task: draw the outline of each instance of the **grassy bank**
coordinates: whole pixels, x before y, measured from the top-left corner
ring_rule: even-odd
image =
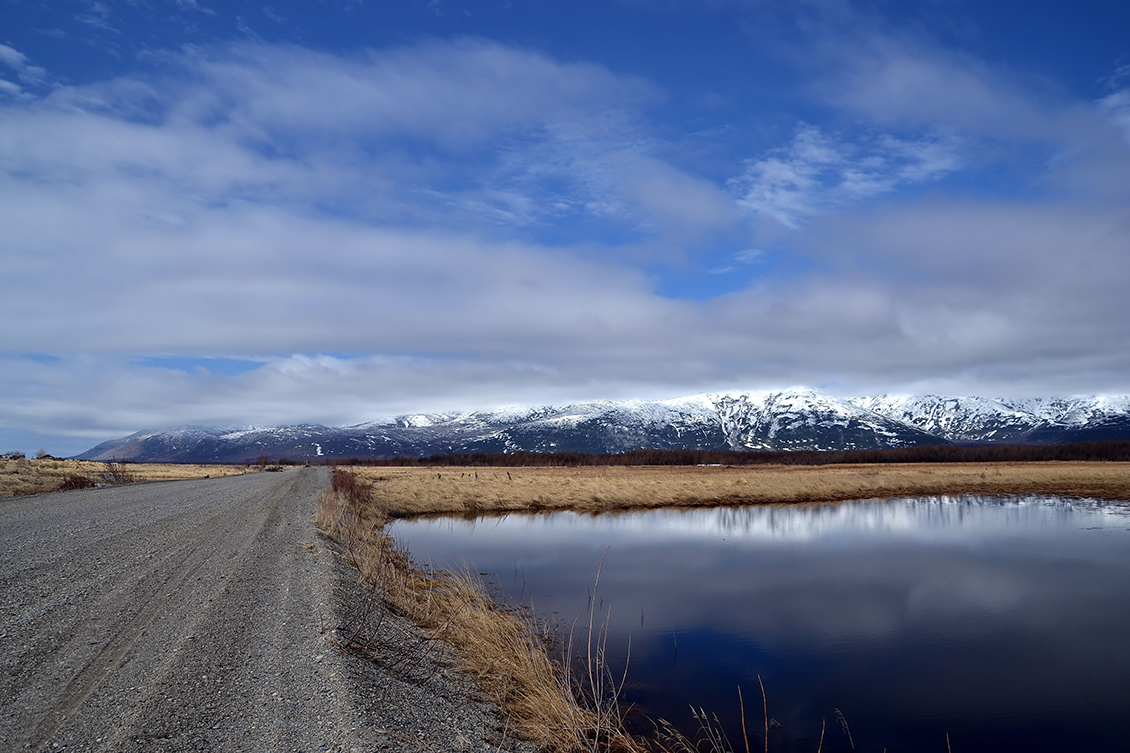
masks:
[[[225,465],[144,464],[123,464],[48,458],[44,459],[19,458],[15,459],[0,459],[0,497],[27,495],[72,489],[90,488],[98,485],[126,483],[140,481],[203,478],[240,474],[249,470],[243,466]]]
[[[474,468],[366,467],[354,469],[362,477],[374,483],[375,496],[386,516],[401,517],[441,514],[456,515],[565,510],[592,512],[665,507],[693,507],[748,504],[796,503],[946,494],[1049,494],[1106,499],[1130,499],[1130,463],[1038,462],[1030,463],[867,464],[819,466],[664,467],[660,466],[545,468]]]
[[[603,650],[591,624],[580,650],[588,655],[585,672],[578,676],[550,658],[546,637],[527,613],[501,607],[488,596],[480,579],[469,574],[424,571],[386,534],[384,526],[391,518],[383,503],[374,496],[372,484],[347,471],[333,470],[333,488],[325,492],[315,517],[319,527],[340,543],[347,561],[357,569],[362,583],[371,587],[381,603],[360,610],[362,617],[348,627],[339,648],[365,656],[369,647],[380,642],[384,608],[406,617],[424,630],[429,641],[440,640],[455,648],[463,667],[504,714],[508,733],[548,751],[643,751],[621,728],[615,681],[602,662]]]

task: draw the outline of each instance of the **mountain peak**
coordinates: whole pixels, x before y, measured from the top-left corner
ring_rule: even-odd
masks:
[[[844,398],[801,385],[781,390],[705,393],[663,400],[590,401],[560,406],[508,407],[472,412],[415,413],[346,427],[327,427],[311,424],[280,427],[184,427],[146,431],[101,444],[78,457],[84,459],[183,462],[248,462],[265,455],[291,459],[410,456],[482,452],[562,452],[613,453],[645,448],[723,450],[829,450],[866,449],[960,442],[1054,443],[1130,437],[1130,397],[1114,395],[1014,400],[968,396],[882,394],[874,397]]]

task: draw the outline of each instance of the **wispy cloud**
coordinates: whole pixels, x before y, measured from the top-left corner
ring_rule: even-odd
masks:
[[[16,97],[26,97],[31,93],[25,91],[25,87],[39,88],[47,83],[47,71],[41,67],[32,65],[26,55],[7,45],[0,44],[0,70],[6,68],[20,83],[6,79],[0,78],[0,91]]]
[[[250,44],[170,56],[164,62],[178,74],[159,82],[139,77],[62,90],[18,113],[6,137],[17,165],[46,179],[80,175],[91,181],[131,175],[128,183],[146,182],[205,203],[240,201],[333,201],[336,211],[388,221],[473,221],[477,211],[521,225],[530,213],[579,212],[605,216],[624,204],[648,204],[648,196],[613,179],[626,159],[642,170],[641,137],[630,111],[658,96],[651,85],[586,64],[558,64],[542,55],[477,41],[431,44],[346,59],[292,47]],[[679,183],[678,170],[667,168],[667,185]],[[691,193],[703,189],[686,177],[681,184]],[[20,64],[24,58],[11,49],[7,57]]]
[[[807,219],[822,211],[847,205],[894,191],[897,187],[933,181],[959,168],[960,162],[954,140],[937,137],[924,137],[914,140],[902,140],[886,133],[851,142],[827,134],[815,126],[802,123],[788,145],[774,150],[761,158],[747,162],[745,172],[728,183],[742,206],[751,212],[771,217],[790,228],[797,228]]]
[[[273,7],[268,5],[269,6],[263,6],[262,11],[267,18],[279,25],[285,25],[287,22],[287,18],[279,14]]]
[[[117,28],[112,22],[113,12],[109,5],[99,0],[86,0],[86,11],[76,16],[76,20],[85,25],[93,28],[105,31],[118,32]]]
[[[336,213],[383,222],[473,226],[489,224],[523,228],[581,217],[635,228],[684,226],[698,228],[738,222],[731,198],[716,186],[663,161],[642,112],[663,96],[653,84],[588,64],[561,64],[541,54],[476,40],[433,43],[343,58],[290,46],[250,43],[164,56],[163,65],[177,74],[161,81],[139,76],[61,90],[17,117],[11,140],[22,140],[28,151],[15,158],[29,170],[98,178],[130,170],[178,194],[208,202],[267,201],[332,203]],[[59,135],[62,146],[47,147],[39,127]]]
[[[944,128],[966,132],[1029,138],[1051,136],[1059,131],[1055,120],[1065,114],[1062,109],[1045,106],[1008,73],[971,56],[941,48],[917,38],[907,38],[857,29],[855,35],[830,37],[821,44],[814,64],[825,68],[808,87],[821,100],[867,119],[875,125],[900,128]]]
[[[1118,68],[1102,82],[1111,93],[1101,98],[1098,102],[1099,110],[1108,117],[1124,131],[1126,138],[1130,140],[1130,64]]]
[[[723,264],[707,270],[712,274],[727,274],[760,261],[764,258],[764,251],[753,248],[739,251],[735,253]]]
[[[21,70],[27,63],[27,57],[10,46],[0,44],[0,62],[12,69]]]

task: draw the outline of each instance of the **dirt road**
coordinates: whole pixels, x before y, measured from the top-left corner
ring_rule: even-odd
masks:
[[[292,470],[227,478],[137,485],[29,497],[0,503],[0,744],[4,750],[205,751],[442,750],[454,739],[468,749],[484,749],[481,739],[494,723],[439,677],[428,688],[395,686],[398,680],[331,649],[325,639],[341,624],[336,599],[345,576],[311,523],[312,511],[327,481],[325,468]]]

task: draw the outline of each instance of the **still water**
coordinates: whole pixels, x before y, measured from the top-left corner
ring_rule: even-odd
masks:
[[[632,722],[645,730],[649,719],[665,718],[687,733],[695,731],[690,705],[718,714],[736,748],[742,749],[737,687],[745,697],[752,749],[762,748],[761,675],[768,701],[771,751],[815,751],[826,719],[825,751],[945,751],[948,732],[954,753],[989,751],[1124,751],[1130,749],[1130,504],[1026,497],[1012,498],[966,496],[587,516],[569,513],[470,520],[438,519],[395,523],[393,532],[422,564],[481,571],[506,599],[527,604],[584,640],[589,602],[610,626],[609,651],[618,670],[631,650],[625,699],[641,713]],[[846,720],[852,741],[836,718],[837,708]],[[594,582],[603,556],[604,564],[594,598]]]

